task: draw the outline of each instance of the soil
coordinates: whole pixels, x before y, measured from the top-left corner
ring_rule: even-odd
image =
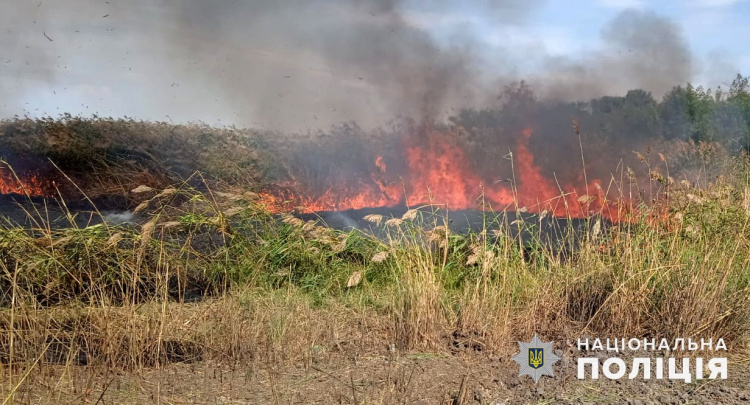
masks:
[[[46,366],[38,373],[34,373],[16,394],[17,403],[180,404],[485,404],[730,404],[750,403],[750,389],[746,378],[750,365],[730,361],[728,380],[702,380],[688,384],[683,381],[663,380],[576,380],[576,359],[566,356],[554,366],[555,377],[543,377],[535,384],[529,376],[518,377],[518,365],[509,357],[497,357],[475,352],[439,353],[397,353],[386,349],[366,355],[354,355],[345,351],[327,353],[314,347],[307,363],[281,367],[250,361],[245,364],[232,366],[213,362],[180,363],[138,372],[109,372],[72,367],[67,370]]]

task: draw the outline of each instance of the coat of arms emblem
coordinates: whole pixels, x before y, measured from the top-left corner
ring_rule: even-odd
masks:
[[[535,333],[534,338],[529,342],[518,342],[520,347],[520,352],[512,359],[520,365],[520,372],[519,376],[525,375],[529,375],[536,383],[542,375],[554,376],[552,366],[561,359],[553,351],[553,342],[542,342]]]

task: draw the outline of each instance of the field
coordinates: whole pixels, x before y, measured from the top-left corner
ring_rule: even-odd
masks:
[[[481,227],[472,231],[453,230],[440,204],[404,207],[397,217],[369,214],[362,229],[340,230],[271,207],[263,181],[291,170],[282,164],[270,138],[242,130],[101,119],[69,120],[19,120],[3,122],[2,149],[16,152],[5,169],[5,182],[29,181],[29,166],[55,183],[17,189],[14,220],[7,219],[0,230],[0,357],[3,401],[22,403],[474,403],[671,403],[748,402],[750,393],[742,377],[750,368],[750,161],[745,154],[727,154],[715,143],[689,144],[684,152],[698,157],[697,174],[689,180],[670,177],[669,157],[655,151],[636,155],[644,170],[624,170],[606,186],[623,214],[607,215],[608,203],[598,203],[598,213],[580,219],[576,212],[555,220],[547,211],[512,216],[489,208],[479,212]],[[728,343],[729,379],[725,381],[578,381],[575,375],[576,340],[580,337],[722,338]],[[536,332],[564,355],[553,379],[543,378],[536,386],[528,377],[517,377],[517,340],[529,340]],[[556,223],[560,232],[552,241],[543,227]],[[111,219],[125,211],[131,215],[121,225]],[[579,205],[593,204],[586,195],[575,199]],[[506,211],[524,211],[520,203]],[[570,200],[561,189],[561,204]]]

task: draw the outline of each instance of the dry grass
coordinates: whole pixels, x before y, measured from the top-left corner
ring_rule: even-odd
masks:
[[[257,189],[276,172],[283,171],[277,164],[278,160],[260,132],[229,127],[218,128],[199,123],[176,125],[166,123],[95,117],[90,119],[64,114],[57,118],[19,119],[0,119],[0,150],[4,154],[10,152],[11,163],[19,169],[31,167],[48,182],[39,186],[54,197],[58,191],[68,198],[81,198],[85,195],[92,199],[117,197],[128,200],[133,196],[132,190],[141,184],[160,189],[186,178],[198,169],[208,178],[221,183],[237,184],[247,188]],[[63,177],[74,180],[75,187]],[[56,180],[56,185],[48,184],[50,180]]]
[[[378,237],[358,231],[343,233],[290,216],[278,218],[263,211],[251,193],[193,189],[187,181],[162,189],[137,188],[145,220],[138,227],[99,225],[54,230],[44,224],[45,213],[30,211],[34,229],[0,228],[0,354],[4,397],[10,401],[32,374],[51,364],[71,368],[134,370],[157,368],[171,362],[219,361],[228,364],[313,365],[319,353],[347,350],[365,351],[384,346],[398,350],[475,350],[507,354],[514,341],[536,332],[548,339],[565,340],[580,336],[615,337],[632,336],[725,338],[732,353],[748,350],[750,318],[750,226],[748,161],[739,159],[726,176],[697,188],[660,177],[614,183],[624,196],[638,209],[633,220],[607,225],[598,215],[584,221],[581,229],[568,228],[560,244],[549,245],[537,227],[539,216],[509,223],[505,216],[487,213],[485,230],[459,235],[443,225],[437,207],[422,207],[397,218],[367,217],[381,232]],[[526,228],[527,240],[510,236],[510,227]]]

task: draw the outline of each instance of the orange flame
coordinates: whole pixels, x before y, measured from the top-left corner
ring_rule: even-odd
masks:
[[[27,195],[35,197],[44,197],[48,196],[47,187],[46,183],[39,174],[35,173],[29,175],[21,176],[24,178],[17,178],[8,170],[0,167],[0,194],[16,194]]]
[[[262,195],[262,202],[270,211],[279,212],[293,208],[303,212],[334,211],[379,207],[390,207],[405,203],[411,206],[432,203],[446,206],[452,210],[483,208],[481,202],[488,203],[496,210],[521,210],[563,217],[583,217],[600,212],[607,218],[620,221],[624,213],[618,204],[608,201],[600,181],[595,179],[586,184],[581,176],[581,185],[559,185],[542,174],[541,168],[534,163],[534,157],[528,146],[533,130],[526,128],[519,139],[513,159],[516,188],[511,184],[498,182],[487,184],[473,170],[465,152],[456,142],[438,132],[428,132],[426,142],[406,147],[407,172],[396,176],[390,173],[383,157],[379,156],[373,161],[369,179],[360,179],[355,186],[331,186],[322,194],[315,196],[301,192],[304,188],[294,184],[278,185],[274,190]]]

